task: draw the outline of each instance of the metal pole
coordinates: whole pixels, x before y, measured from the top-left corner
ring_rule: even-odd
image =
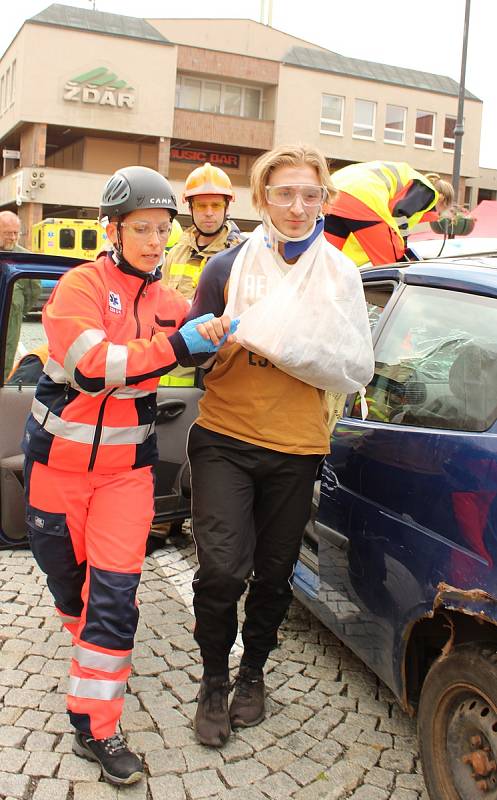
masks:
[[[470,10],[471,0],[466,0],[464,27],[460,77],[459,88],[457,117],[454,132],[454,137],[455,141],[454,148],[452,181],[455,195],[455,202],[458,203],[460,175],[460,169],[462,146],[462,139],[464,132],[464,106],[466,65],[469,25]]]
[[[273,4],[273,0],[268,0],[268,18],[267,22],[268,26],[272,26],[272,16]]]

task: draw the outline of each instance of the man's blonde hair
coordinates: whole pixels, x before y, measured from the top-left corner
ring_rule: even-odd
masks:
[[[261,155],[252,166],[250,178],[251,199],[256,210],[260,212],[266,206],[265,188],[268,184],[271,173],[276,169],[282,167],[299,167],[303,165],[307,165],[315,168],[321,185],[328,191],[324,202],[329,204],[337,193],[331,179],[325,157],[317,148],[304,144],[282,145]]]

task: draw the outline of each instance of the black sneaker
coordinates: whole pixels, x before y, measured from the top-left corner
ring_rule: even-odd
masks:
[[[228,706],[229,681],[227,676],[203,676],[198,697],[198,705],[195,717],[194,728],[198,739],[202,744],[213,747],[224,745],[230,735],[231,729]]]
[[[142,762],[128,747],[122,735],[116,734],[108,738],[98,740],[76,730],[72,749],[75,754],[89,760],[98,762],[101,766],[104,777],[110,783],[118,785],[135,783],[141,779],[144,772]]]
[[[262,670],[257,669],[247,666],[241,666],[234,683],[235,689],[233,698],[230,705],[229,713],[232,728],[255,726],[263,720],[265,715],[265,688]]]

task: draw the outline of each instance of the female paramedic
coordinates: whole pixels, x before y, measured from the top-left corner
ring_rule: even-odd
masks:
[[[223,746],[233,728],[257,725],[265,714],[263,668],[271,650],[277,645],[277,631],[292,599],[291,579],[310,509],[317,468],[330,446],[330,411],[324,391],[287,374],[256,353],[234,342],[219,352],[212,369],[205,377],[205,394],[200,403],[200,414],[189,433],[188,453],[191,466],[193,528],[199,564],[193,583],[196,621],[194,635],[200,647],[204,669],[194,727],[201,744]],[[251,200],[261,215],[264,230],[257,230],[257,251],[252,251],[251,239],[210,259],[201,276],[190,314],[193,318],[209,309],[217,316],[199,327],[213,342],[231,330],[229,317],[223,314],[229,294],[229,281],[236,258],[246,258],[255,265],[263,260],[263,248],[270,248],[274,271],[282,274],[299,269],[299,259],[314,258],[316,237],[323,237],[322,205],[335,195],[323,154],[309,146],[280,147],[261,156],[253,166],[251,176]],[[244,649],[234,695],[228,708],[228,657],[237,633],[237,602],[248,585],[242,634]],[[246,281],[246,301],[248,306],[265,293],[264,284],[252,295],[257,283]],[[329,244],[325,250],[334,260],[346,260]],[[347,268],[355,275],[355,266],[347,260]]]
[[[182,356],[218,348],[199,334],[196,320],[183,324],[190,305],[161,281],[160,265],[177,207],[170,183],[157,172],[139,165],[118,170],[105,185],[99,212],[114,250],[92,262],[73,268],[61,278],[42,314],[49,352],[26,426],[24,441],[28,533],[33,554],[46,577],[62,622],[74,638],[67,703],[68,711],[75,733],[73,749],[77,755],[100,763],[105,779],[114,784],[133,784],[143,776],[143,765],[116,730],[122,711],[138,616],[135,599],[153,511],[153,486],[152,467],[157,457],[155,436],[156,388],[160,376],[173,369]]]

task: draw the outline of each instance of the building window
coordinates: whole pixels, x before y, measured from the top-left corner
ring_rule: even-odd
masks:
[[[353,137],[360,138],[374,139],[375,131],[376,103],[368,100],[356,99],[354,109]]]
[[[454,132],[456,121],[456,117],[450,116],[446,116],[445,119],[444,131],[443,146],[443,150],[450,151],[454,151],[455,147],[455,136]]]
[[[320,133],[342,135],[344,102],[344,97],[326,94],[322,94],[322,101],[321,110]]]
[[[405,142],[405,134],[407,110],[406,108],[391,105],[387,105],[386,110],[384,136],[384,141],[389,143],[404,144]]]
[[[15,94],[16,70],[16,60],[14,59],[12,63],[11,74],[11,85],[10,98],[10,102],[13,103],[15,98]]]
[[[177,77],[175,107],[212,113],[261,119],[262,97],[262,90],[258,88],[233,84],[224,84],[220,82],[198,79],[183,75]]]
[[[220,113],[221,105],[221,83],[217,82],[205,81],[202,90],[202,110],[207,112],[216,113]]]
[[[416,114],[415,143],[416,146],[433,148],[435,123],[435,114],[431,112],[418,110],[417,109]]]

